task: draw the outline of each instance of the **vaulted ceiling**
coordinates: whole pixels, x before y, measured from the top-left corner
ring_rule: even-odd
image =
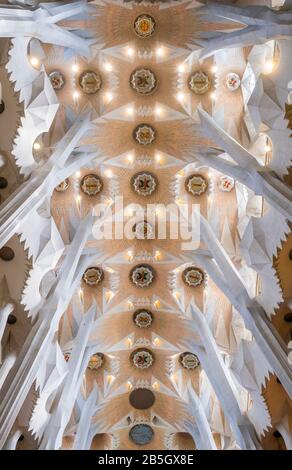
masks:
[[[24,1],[0,2],[0,20],[4,20],[0,38],[0,78],[2,93],[0,112],[0,308],[1,367],[0,372],[0,446],[7,449],[291,449],[291,336],[292,300],[291,175],[291,62],[292,11],[288,1],[211,2],[186,0],[155,2],[104,0],[44,3]]]

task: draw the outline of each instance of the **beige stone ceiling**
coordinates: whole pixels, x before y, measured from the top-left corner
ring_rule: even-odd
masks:
[[[198,172],[206,177],[212,186],[212,197],[216,200],[221,227],[226,216],[229,222],[234,242],[237,238],[237,204],[235,192],[223,193],[218,190],[219,173],[204,168],[198,171],[186,162],[195,146],[205,143],[192,127],[190,121],[175,120],[170,122],[159,121],[152,115],[147,117],[135,116],[131,121],[118,119],[102,121],[101,117],[123,106],[150,106],[155,108],[157,102],[182,113],[182,107],[176,98],[178,90],[178,65],[188,56],[157,62],[156,49],[172,43],[183,48],[191,37],[210,26],[190,16],[184,5],[173,7],[172,15],[156,6],[135,5],[129,10],[113,5],[105,7],[100,16],[80,25],[75,21],[74,26],[88,26],[102,38],[106,47],[129,44],[136,52],[146,47],[155,53],[150,60],[136,58],[131,62],[110,56],[105,57],[112,67],[111,73],[102,69],[99,57],[88,62],[77,58],[78,74],[90,69],[101,75],[103,87],[97,94],[89,98],[80,92],[78,100],[73,100],[74,80],[71,67],[75,59],[65,59],[62,50],[48,46],[44,48],[46,56],[43,62],[46,71],[61,70],[67,85],[57,93],[61,104],[54,126],[42,140],[41,157],[45,158],[69,124],[69,118],[64,106],[70,107],[75,115],[83,111],[88,104],[92,106],[92,114],[100,123],[81,144],[97,145],[106,158],[104,165],[83,169],[69,179],[69,189],[63,193],[54,192],[51,202],[51,212],[65,242],[69,243],[69,216],[76,210],[82,218],[96,203],[108,201],[115,194],[124,197],[124,204],[169,204],[175,200],[172,190],[172,182],[177,181],[179,196],[191,204],[200,204],[201,214],[207,216],[209,192],[195,199],[186,192],[184,183],[188,175]],[[102,311],[105,292],[111,292],[112,299],[107,303],[103,321],[96,336],[106,338],[114,351],[98,351],[105,354],[105,362],[99,371],[87,371],[83,386],[84,395],[89,395],[95,382],[102,391],[110,384],[111,393],[123,386],[125,391],[111,399],[109,394],[98,417],[107,423],[107,430],[93,439],[92,449],[112,447],[112,436],[118,437],[120,449],[139,448],[130,441],[128,434],[131,425],[140,420],[152,423],[155,434],[153,441],[145,449],[165,449],[165,438],[170,430],[154,420],[157,416],[169,424],[183,422],[188,413],[181,403],[162,392],[160,384],[174,390],[167,364],[172,361],[175,371],[181,369],[177,355],[184,351],[181,345],[190,334],[182,317],[177,313],[170,313],[163,303],[178,311],[173,292],[182,288],[187,299],[193,297],[200,308],[203,304],[204,288],[189,288],[183,284],[180,272],[172,272],[185,264],[177,259],[181,254],[181,240],[115,240],[99,241],[92,239],[87,243],[94,256],[95,250],[102,250],[105,260],[98,264],[106,272],[102,284],[96,288],[81,284],[76,296],[81,298],[85,312],[94,299]],[[2,118],[5,140],[1,140],[1,148],[8,156],[21,111],[7,76],[1,66],[0,78],[9,107],[9,117]],[[242,93],[227,94],[222,79],[231,69],[228,63],[217,75],[218,98],[224,103],[226,116],[236,124],[241,122],[243,111]],[[291,415],[291,406],[283,389],[274,376],[263,392],[275,424],[284,411]],[[129,77],[134,70],[145,65],[155,73],[159,85],[153,94],[143,97],[129,87]],[[142,381],[153,388],[155,403],[150,410],[135,410],[129,402],[129,395],[133,386]],[[158,190],[147,199],[137,195],[131,187],[131,179],[134,174],[143,171],[154,173],[158,181]],[[226,328],[230,333],[230,353],[235,343],[231,329],[232,307],[220,290],[208,279],[208,292],[215,300]],[[149,264],[156,270],[156,280],[150,288],[138,289],[130,283],[129,272],[139,262]],[[290,269],[287,259],[292,243],[290,238],[275,260],[285,298],[292,297]],[[154,365],[145,371],[134,368],[130,360],[131,353],[144,338],[150,343],[146,347],[153,352],[155,359]],[[157,33],[151,38],[143,40],[136,37],[132,28],[133,20],[141,13],[152,14],[157,24]],[[147,148],[142,148],[133,139],[133,130],[140,122],[147,122],[157,130],[157,140]],[[90,198],[80,191],[80,181],[87,173],[97,173],[103,180],[103,191],[95,198]],[[152,311],[154,318],[151,328],[142,330],[135,326],[132,319],[134,311],[141,303]],[[17,238],[11,244],[15,250],[17,263],[22,266],[22,272],[13,297],[19,299],[27,263],[25,253]],[[282,321],[288,307],[283,303],[273,321],[285,341],[291,334],[291,327]],[[72,325],[72,311],[70,307],[62,318],[58,334],[61,344],[65,344]],[[182,430],[174,434],[172,443],[182,449],[193,449],[195,445],[189,434]],[[183,370],[183,382],[190,380],[195,390],[199,393],[204,372],[199,368],[194,371]],[[181,161],[171,168],[156,162],[157,151],[170,154]],[[135,158],[121,168],[105,162],[128,151]],[[210,112],[212,108],[211,91],[200,98],[192,94],[192,110],[201,103]],[[270,431],[262,444],[269,449],[281,447]],[[20,183],[15,168],[9,174],[9,194]],[[201,69],[212,76],[212,61],[208,60],[193,70]],[[70,448],[73,442],[70,426],[62,448]],[[130,415],[129,425],[115,430],[116,424]],[[8,279],[16,268],[15,264],[4,265]],[[189,94],[186,75],[181,90]],[[165,253],[177,257],[174,261],[164,261]],[[124,253],[122,261],[112,261],[113,256]],[[150,261],[141,259],[142,251],[150,255]],[[169,284],[174,277],[177,287],[171,291]],[[163,348],[161,338],[170,344],[169,348]],[[124,340],[125,344],[115,350],[114,345]],[[109,101],[106,96],[110,91],[114,98]],[[148,164],[142,163],[147,154]],[[242,75],[243,70],[232,70]],[[15,123],[15,128],[7,123]]]

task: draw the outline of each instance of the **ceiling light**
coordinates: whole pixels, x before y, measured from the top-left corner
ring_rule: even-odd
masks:
[[[107,63],[104,64],[104,68],[106,70],[104,71],[111,72],[113,68],[111,64],[107,62]]]
[[[128,56],[130,57],[134,57],[133,56],[135,52],[133,48],[132,47],[128,47],[126,51]]]
[[[79,298],[82,304],[84,301],[84,293],[82,288],[80,288],[79,291]]]
[[[213,65],[211,70],[212,70],[213,73],[216,73],[218,70],[218,66],[217,65]]]
[[[265,65],[265,72],[267,73],[271,73],[273,71],[274,65],[273,61],[271,60],[270,60],[266,62]]]
[[[73,64],[72,67],[72,71],[75,72],[73,73],[78,72],[79,68],[77,64]]]
[[[210,96],[211,98],[211,99],[215,101],[217,97],[215,92],[212,92]]]
[[[155,256],[155,260],[158,261],[161,259],[161,252],[160,251],[156,251]]]
[[[76,205],[79,212],[80,212],[81,208],[81,197],[82,196],[78,195],[75,197],[76,203]]]
[[[160,107],[156,107],[154,113],[155,111],[156,116],[161,116],[162,114],[162,108]]]
[[[127,115],[131,116],[132,115],[134,114],[134,108],[132,107],[128,107],[126,110]]]
[[[114,292],[112,291],[107,291],[105,295],[107,302],[110,302],[111,300],[114,296]]]
[[[132,154],[129,154],[127,157],[127,159],[129,163],[133,163],[134,157]]]
[[[107,92],[105,95],[106,100],[109,102],[113,99],[113,94],[111,92]]]
[[[30,62],[33,67],[37,67],[39,65],[39,61],[37,57],[32,56],[31,58],[30,56]]]
[[[265,153],[266,152],[270,152],[272,149],[270,145],[266,145],[264,148]]]
[[[179,71],[177,72],[183,73],[185,70],[185,64],[183,63],[179,65],[177,69]]]
[[[41,146],[40,143],[36,142],[35,142],[33,146],[34,150],[40,150]]]
[[[185,98],[185,96],[183,92],[179,92],[177,95],[177,100],[181,102],[183,102]]]
[[[111,178],[113,175],[112,171],[110,170],[106,170],[105,173],[106,177]]]
[[[159,389],[159,385],[158,382],[154,382],[152,385],[152,387],[154,390],[158,390]]]
[[[74,100],[78,100],[79,96],[79,93],[76,89],[72,94],[72,96]]]
[[[164,54],[164,49],[162,47],[158,47],[156,50],[156,55],[160,57],[162,57]]]

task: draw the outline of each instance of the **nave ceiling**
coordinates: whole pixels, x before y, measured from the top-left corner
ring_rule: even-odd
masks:
[[[284,2],[239,1],[228,5],[236,18],[234,22],[216,3],[195,1],[149,2],[98,1],[49,2],[29,8],[30,1],[0,2],[0,18],[5,18],[7,27],[1,36],[0,78],[5,109],[0,115],[1,186],[0,277],[1,318],[0,419],[0,446],[12,449],[291,449],[291,368],[287,358],[291,336],[291,203],[290,174],[292,142],[288,108],[291,103],[291,62],[288,58],[291,39],[281,32],[281,19],[272,19],[280,28],[276,38],[261,39],[261,30],[254,45],[245,38],[242,46],[228,42],[228,34],[239,34],[249,24],[254,5],[280,8]],[[185,228],[200,236],[197,244],[186,250],[184,236],[171,237],[169,230],[181,219]],[[102,221],[110,231],[110,216],[132,235],[100,240]],[[159,236],[158,225],[168,204],[174,211],[166,226],[166,236]],[[36,15],[24,34],[21,24],[21,12],[26,9]],[[151,205],[149,212],[136,213],[137,204],[145,210]],[[124,212],[116,203],[122,196]],[[212,38],[218,37],[218,51]]]

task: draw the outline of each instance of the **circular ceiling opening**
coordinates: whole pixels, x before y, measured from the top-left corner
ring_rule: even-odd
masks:
[[[0,177],[0,189],[4,189],[8,186],[8,182],[6,178],[2,177]]]
[[[16,323],[17,321],[17,319],[15,315],[11,314],[9,314],[7,319],[7,323],[10,325],[12,325]]]
[[[15,255],[13,249],[7,246],[3,246],[0,250],[0,258],[5,261],[10,261],[14,259]]]
[[[292,312],[289,312],[285,314],[284,317],[285,322],[290,323],[292,322]]]
[[[140,445],[145,445],[149,444],[152,440],[154,435],[154,431],[153,430],[149,425],[145,424],[137,424],[132,427],[129,433],[130,438],[135,444]]]
[[[129,399],[130,403],[134,408],[142,410],[150,408],[154,403],[155,401],[155,397],[152,391],[148,389],[144,388],[137,388],[131,392]]]

